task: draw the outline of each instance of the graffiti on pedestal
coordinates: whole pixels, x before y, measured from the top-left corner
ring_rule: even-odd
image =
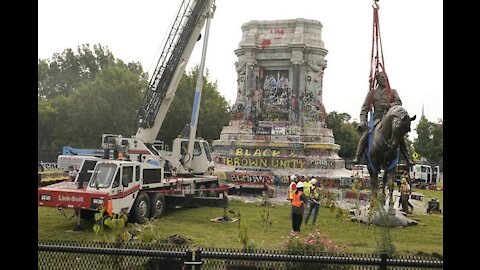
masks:
[[[326,116],[326,112],[323,103],[322,98],[322,94],[324,69],[326,68],[326,64],[325,60],[307,60],[307,72],[305,88],[305,94],[303,97],[305,120],[308,122],[317,122],[315,121],[325,122]]]
[[[243,114],[245,111],[246,104],[247,102],[245,92],[246,73],[245,68],[246,64],[243,62],[235,62],[235,66],[237,73],[237,96],[236,101],[232,108],[232,112],[234,115],[234,119],[241,119],[243,118]]]
[[[229,172],[228,175],[228,180],[236,184],[243,184],[264,185],[271,185],[273,182],[273,176],[271,173],[257,172]]]
[[[289,85],[288,71],[283,70],[281,71],[265,71],[264,75],[265,79],[263,84],[261,104],[261,109],[262,113],[260,114],[261,120],[268,121],[289,121],[290,106],[292,95]]]

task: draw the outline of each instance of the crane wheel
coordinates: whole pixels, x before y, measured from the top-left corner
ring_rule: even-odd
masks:
[[[150,209],[150,217],[155,219],[160,218],[164,215],[166,208],[166,206],[164,194],[160,193],[155,193],[151,196],[150,200],[151,204]]]
[[[129,218],[135,223],[139,223],[140,224],[144,223],[147,218],[148,220],[148,218],[150,214],[150,199],[148,195],[144,193],[139,193],[134,203],[130,212]]]

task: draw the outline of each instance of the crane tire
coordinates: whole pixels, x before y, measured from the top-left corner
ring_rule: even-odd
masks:
[[[153,193],[151,196],[150,200],[151,204],[150,209],[150,217],[155,219],[160,218],[164,215],[166,208],[165,198],[164,194],[160,193]]]
[[[144,193],[139,193],[134,203],[130,212],[129,217],[130,218],[132,222],[141,224],[145,222],[149,217],[150,213],[150,199],[148,195]]]

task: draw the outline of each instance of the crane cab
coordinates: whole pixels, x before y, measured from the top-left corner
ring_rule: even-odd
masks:
[[[194,143],[193,157],[190,157],[187,150],[189,140],[186,138],[177,138],[173,141],[172,150],[172,156],[177,158],[184,167],[191,159],[191,168],[188,168],[189,171],[194,174],[204,174],[213,171],[214,165],[211,153],[211,148],[208,142],[201,138],[197,138]]]

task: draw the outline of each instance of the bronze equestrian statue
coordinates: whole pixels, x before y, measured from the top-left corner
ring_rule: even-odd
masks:
[[[359,130],[364,132],[359,142],[356,155],[354,162],[358,163],[364,153],[365,155],[371,180],[371,197],[372,201],[376,200],[379,187],[379,182],[378,175],[383,168],[382,183],[382,195],[386,192],[385,187],[388,187],[389,198],[389,216],[395,216],[396,212],[393,207],[394,203],[392,194],[394,189],[393,172],[398,163],[401,153],[409,166],[413,165],[413,161],[409,153],[405,140],[405,135],[411,131],[410,125],[416,118],[416,116],[410,117],[404,108],[396,90],[389,89],[386,75],[383,71],[376,74],[377,87],[368,93],[361,110]],[[394,220],[393,218],[387,222],[394,227],[397,224],[405,224],[405,220]],[[382,196],[381,206],[385,205],[386,196]],[[370,113],[370,121],[367,127],[367,121],[368,117],[367,113]]]
[[[374,123],[373,125],[375,128],[391,106],[398,105],[402,105],[402,102],[396,90],[394,89],[390,89],[390,101],[387,88],[387,75],[383,72],[378,72],[376,75],[376,79],[378,86],[371,91],[368,92],[361,109],[360,116],[360,123],[358,127],[358,130],[363,133],[359,141],[355,157],[352,163],[358,164],[362,156],[367,145],[367,141],[369,130],[367,126],[367,114],[372,106],[374,109],[373,119]],[[409,166],[413,165],[414,163],[409,153],[405,140],[403,138],[400,143],[400,149]]]
[[[410,117],[405,109],[399,105],[393,105],[388,111],[376,127],[372,129],[374,131],[369,133],[367,153],[366,152],[367,166],[371,177],[372,198],[376,198],[379,186],[378,177],[379,172],[383,169],[382,182],[383,183],[382,188],[388,186],[390,198],[392,198],[394,181],[392,172],[397,166],[401,150],[401,144],[404,139],[405,134],[411,131],[410,127],[411,121],[415,120],[416,116]],[[394,200],[392,199],[389,202],[390,209],[393,209]]]

